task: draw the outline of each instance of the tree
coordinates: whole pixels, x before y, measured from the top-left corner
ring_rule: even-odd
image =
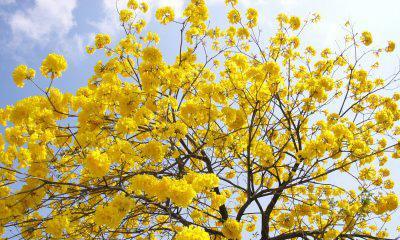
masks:
[[[97,34],[94,45],[87,48],[88,54],[104,49],[107,62],[98,61],[90,80],[74,94],[61,92],[52,85],[68,67],[63,56],[52,53],[43,61],[40,70],[49,85],[43,89],[33,70],[22,64],[13,71],[13,78],[18,87],[31,82],[44,94],[26,98],[0,111],[5,134],[1,137],[1,162],[0,223],[7,237],[34,239],[118,239],[242,239],[358,239],[386,239],[390,237],[386,230],[391,214],[398,208],[398,199],[386,163],[400,157],[400,146],[397,140],[400,130],[397,125],[400,115],[397,103],[400,97],[392,88],[396,84],[398,72],[384,80],[373,75],[378,63],[365,67],[372,60],[395,49],[391,40],[386,48],[373,49],[371,32],[357,34],[348,22],[344,46],[334,51],[325,48],[318,56],[314,47],[300,45],[300,37],[305,28],[319,20],[317,13],[302,22],[297,16],[277,15],[277,33],[264,42],[257,23],[258,13],[253,7],[243,11],[237,7],[237,0],[227,0],[229,28],[211,27],[207,7],[203,0],[193,0],[186,6],[181,19],[177,19],[171,7],[157,9],[155,17],[162,24],[180,28],[179,51],[174,62],[167,63],[157,45],[159,38],[155,32],[142,33],[146,22],[138,16],[149,8],[146,4],[130,0],[126,8],[118,13],[126,36],[112,47],[108,34]],[[332,181],[332,177],[344,180]]]

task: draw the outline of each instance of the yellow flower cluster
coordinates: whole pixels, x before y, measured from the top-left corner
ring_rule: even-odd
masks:
[[[200,227],[188,226],[190,227],[185,227],[176,235],[174,239],[177,240],[210,240],[210,236],[201,228]]]
[[[122,117],[124,118],[119,119],[117,123],[115,125],[115,130],[120,133],[123,134],[134,134],[136,131],[138,127],[136,122],[134,118],[130,117]]]
[[[225,116],[227,125],[231,129],[239,129],[245,125],[246,123],[246,117],[242,111],[233,109],[231,108],[224,108],[223,107],[222,112]]]
[[[189,173],[184,179],[180,179],[176,180],[168,177],[164,177],[161,179],[157,179],[156,177],[149,175],[140,175],[134,176],[131,180],[132,187],[131,188],[132,191],[142,191],[150,196],[155,197],[160,201],[165,201],[168,197],[174,203],[179,206],[183,207],[187,207],[191,204],[194,197],[195,197],[196,193],[204,191],[208,189],[213,188],[218,186],[219,179],[215,175],[209,174],[203,174]]]
[[[22,88],[24,85],[24,81],[28,79],[33,79],[35,76],[35,70],[27,67],[26,65],[18,65],[14,70],[12,74],[13,80],[14,82],[17,86]]]
[[[109,169],[111,162],[108,157],[106,153],[101,153],[101,151],[97,149],[90,152],[83,161],[86,169],[93,177],[102,177],[106,175],[109,170]]]
[[[380,215],[384,213],[389,211],[393,211],[397,209],[399,203],[397,195],[394,193],[389,193],[388,195],[382,196],[379,198],[377,200],[374,211],[375,213]]]
[[[143,88],[147,91],[154,91],[158,88],[161,83],[161,78],[162,74],[166,67],[161,53],[156,47],[148,47],[142,50],[142,55],[143,63],[139,67],[139,72],[142,79]]]
[[[183,13],[184,16],[187,17],[189,22],[193,23],[192,27],[197,28],[204,28],[204,23],[208,18],[208,8],[204,0],[191,0],[190,2],[185,9]]]
[[[5,142],[4,141],[3,136],[4,135],[0,134],[0,151],[3,151],[5,146]]]
[[[300,18],[296,16],[291,16],[289,20],[290,26],[293,30],[298,30],[300,27],[301,23]]]
[[[61,77],[62,72],[64,72],[67,68],[67,63],[65,59],[62,55],[51,53],[44,59],[40,68],[41,74],[47,78],[57,78]]]
[[[105,47],[106,46],[111,43],[111,39],[109,35],[107,34],[97,34],[95,38],[95,45],[97,49],[101,49]]]
[[[257,10],[253,8],[249,8],[246,12],[246,17],[248,21],[247,25],[249,28],[253,28],[253,27],[257,26],[258,20],[258,14]]]
[[[386,48],[385,47],[386,52],[393,52],[395,49],[395,42],[391,41],[388,41],[388,44]]]
[[[119,14],[120,16],[120,21],[123,23],[125,23],[129,21],[133,16],[134,15],[132,11],[128,9],[125,9],[121,10]]]
[[[62,238],[63,234],[63,231],[67,230],[69,228],[69,224],[70,224],[69,220],[66,216],[60,215],[56,215],[58,216],[54,216],[50,221],[46,222],[46,231],[50,234],[51,234],[53,238]]]
[[[241,235],[243,224],[236,221],[237,220],[231,219],[227,219],[224,223],[223,225],[222,232],[226,238],[234,240],[238,240],[242,238],[242,235]]]
[[[42,96],[30,96],[0,110],[0,123],[5,127],[0,136],[0,231],[8,231],[11,225],[18,226],[23,238],[92,239],[101,236],[112,239],[239,239],[250,234],[260,235],[262,229],[269,229],[267,238],[281,238],[308,228],[319,234],[306,237],[337,239],[342,232],[384,237],[388,234],[379,230],[379,224],[389,222],[389,215],[398,208],[398,197],[393,192],[394,184],[387,166],[392,158],[400,158],[400,144],[396,140],[400,134],[399,94],[386,91],[391,83],[374,74],[378,64],[363,66],[367,56],[379,57],[381,51],[393,52],[396,46],[391,40],[385,48],[354,55],[353,50],[359,50],[358,34],[347,35],[343,52],[328,48],[320,49],[303,45],[298,30],[305,31],[308,25],[318,21],[319,15],[315,14],[304,20],[285,14],[278,14],[276,31],[268,40],[257,28],[259,14],[255,8],[241,9],[237,0],[226,0],[229,26],[213,26],[205,0],[190,0],[177,20],[171,7],[162,7],[156,11],[155,18],[163,25],[173,21],[182,26],[180,49],[173,58],[165,56],[157,45],[161,40],[157,32],[145,31],[146,21],[142,17],[149,7],[145,2],[129,0],[119,17],[127,34],[112,45],[108,34],[96,34],[93,45],[87,47],[88,54],[103,48],[104,58],[96,63],[87,84],[73,93],[64,93],[52,86],[52,80],[66,71],[67,63],[61,55],[51,54],[43,61],[41,71],[50,81]],[[12,77],[17,86],[22,87],[26,79],[34,82],[35,71],[21,64],[14,70]],[[354,189],[334,185],[327,179],[347,173],[359,183]],[[363,32],[360,41],[367,46],[372,44],[371,33]],[[252,206],[257,206],[264,211],[252,211]],[[269,222],[259,220],[267,215]]]
[[[135,0],[129,0],[127,3],[127,7],[131,9],[136,10],[138,7],[139,9],[139,3]]]
[[[96,208],[95,214],[94,216],[94,220],[97,225],[104,225],[108,227],[113,229],[117,228],[120,223],[130,210],[134,207],[134,203],[132,199],[128,197],[123,194],[119,194],[114,197],[112,201],[106,205],[102,205]]]
[[[297,30],[299,29],[301,25],[301,21],[299,17],[295,16],[292,16],[290,17],[283,13],[280,13],[277,17],[277,19],[280,25],[280,27],[282,27],[286,24],[288,24],[292,30]]]
[[[241,21],[241,17],[239,11],[235,9],[232,9],[228,14],[228,19],[231,24],[236,24],[240,22]]]
[[[165,153],[164,145],[163,147],[162,143],[154,141],[152,141],[142,146],[141,151],[142,155],[147,158],[153,161],[158,162],[162,161]]]
[[[238,4],[238,0],[225,0],[225,4],[227,5],[231,4],[232,6],[236,6]]]
[[[332,240],[337,238],[340,233],[340,231],[335,229],[330,229],[327,231],[326,232],[323,237],[324,240]]]
[[[363,33],[362,31],[361,38],[362,43],[366,46],[369,46],[372,42],[373,41],[372,36],[373,35],[369,32],[368,31],[364,31]]]
[[[146,2],[142,2],[140,5],[140,9],[143,13],[147,13],[147,12],[149,8],[148,4]]]
[[[157,63],[162,61],[162,55],[160,51],[155,47],[148,47],[144,49],[143,49],[142,53],[142,57],[144,61],[148,62]]]
[[[218,187],[219,185],[219,178],[214,174],[203,174],[192,172],[190,172],[184,176],[184,178],[193,188],[196,192],[202,192],[206,190],[211,188]]]
[[[260,162],[260,165],[264,167],[268,167],[272,165],[273,165],[274,161],[275,157],[274,159],[273,151],[270,145],[262,141],[258,142],[257,143],[252,150],[254,154],[254,156],[258,157]]]
[[[175,205],[182,207],[188,207],[192,203],[193,199],[196,195],[194,188],[185,180],[181,179],[176,180],[168,177],[165,177],[161,179],[157,179],[156,177],[149,175],[135,175],[131,180],[131,191],[141,191],[148,195],[152,197],[156,197],[160,201],[165,201],[168,197]]]
[[[175,14],[172,8],[168,6],[166,7],[165,7],[157,9],[156,14],[156,18],[161,24],[165,25],[170,22],[174,20],[175,16]]]

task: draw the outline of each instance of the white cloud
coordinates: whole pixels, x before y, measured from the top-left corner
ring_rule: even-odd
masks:
[[[279,1],[283,6],[288,8],[292,8],[299,5],[300,2],[296,0],[279,0]]]
[[[183,11],[184,1],[182,0],[170,1],[172,0],[157,0],[159,1],[152,0],[154,1],[149,1],[151,5],[152,4],[158,6],[156,7],[168,6],[172,7],[175,11],[176,12],[181,12]]]
[[[19,10],[12,14],[9,19],[9,23],[14,36],[14,44],[19,44],[26,39],[37,41],[35,42],[45,43],[55,36],[62,37],[68,33],[75,24],[73,12],[76,6],[76,0],[35,0],[34,7],[23,10]],[[4,1],[8,0],[1,0]]]
[[[0,17],[4,19],[10,27],[12,35],[1,40],[6,44],[11,56],[18,61],[23,61],[28,56],[34,55],[34,49],[47,49],[47,51],[55,51],[66,56],[67,59],[73,59],[73,63],[79,64],[86,55],[84,52],[85,46],[90,43],[92,38],[91,33],[83,32],[85,33],[73,32],[80,29],[76,21],[78,16],[74,16],[74,10],[77,8],[78,0],[34,0],[31,6],[23,8],[19,8],[13,12],[0,12]],[[6,2],[12,2],[17,0],[0,0],[0,5]]]
[[[103,16],[101,21],[91,22],[91,24],[97,31],[98,32],[110,34],[113,37],[117,36],[120,33],[121,29],[120,25],[117,10],[117,6],[119,9],[122,5],[126,5],[127,0],[119,1],[118,1],[116,6],[116,1],[108,0],[103,0],[102,3]]]

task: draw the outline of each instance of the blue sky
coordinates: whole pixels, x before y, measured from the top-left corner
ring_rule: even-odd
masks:
[[[54,86],[66,91],[74,92],[79,87],[85,85],[92,72],[93,67],[97,60],[102,58],[102,54],[87,55],[84,50],[85,46],[92,43],[95,34],[101,32],[110,34],[115,43],[122,35],[115,8],[115,0],[0,0],[0,107],[13,104],[18,100],[40,92],[28,83],[24,89],[17,88],[12,81],[11,73],[17,64],[25,64],[38,70],[42,60],[50,51],[65,55],[69,65],[68,69],[61,79],[57,79]],[[361,31],[368,29],[373,34],[375,47],[385,47],[388,40],[394,40],[400,47],[400,15],[398,11],[400,7],[400,0],[385,0],[381,1],[371,0],[239,0],[240,4],[243,9],[250,6],[258,9],[260,14],[260,25],[265,35],[265,39],[275,31],[275,16],[281,12],[297,15],[303,18],[314,12],[319,12],[322,18],[320,23],[309,28],[303,37],[303,42],[314,45],[321,49],[325,47],[335,47],[344,35],[343,30],[344,23],[349,19],[354,25],[356,30]],[[147,18],[149,23],[147,30],[159,32],[161,38],[160,47],[167,59],[173,59],[178,49],[178,26],[162,27],[151,18],[156,8],[165,5],[171,5],[178,11],[183,9],[185,4],[184,0],[147,0],[152,8]],[[381,58],[381,73],[383,78],[393,73],[398,69],[400,64],[398,47],[394,54]],[[225,23],[225,15],[226,11],[222,8],[224,0],[209,0],[210,14],[219,23]],[[400,175],[393,169],[395,182],[400,183]],[[400,165],[397,161],[389,166],[394,169],[399,169]],[[118,0],[119,8],[123,8],[127,0]],[[39,76],[38,81],[43,83],[42,86],[46,86],[45,80]],[[399,193],[400,188],[396,185],[396,189]]]

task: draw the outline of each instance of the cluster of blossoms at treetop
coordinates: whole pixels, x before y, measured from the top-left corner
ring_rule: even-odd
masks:
[[[356,33],[348,22],[345,27],[349,33],[343,38],[343,48],[318,50],[301,44],[301,35],[310,24],[316,24],[320,17],[316,13],[305,19],[280,13],[276,19],[277,31],[268,39],[260,33],[258,12],[255,8],[240,9],[237,0],[226,0],[227,27],[212,26],[205,0],[190,0],[182,13],[177,13],[170,7],[159,8],[154,14],[158,22],[181,33],[181,38],[176,41],[179,51],[172,62],[167,62],[158,46],[160,39],[156,32],[145,32],[146,21],[140,17],[150,9],[147,3],[129,0],[125,8],[119,10],[121,24],[127,34],[121,39],[113,39],[105,32],[95,36],[93,45],[87,47],[88,55],[103,51],[107,59],[98,61],[87,84],[73,93],[64,93],[53,86],[67,69],[67,63],[63,56],[53,53],[43,60],[39,75],[26,65],[17,66],[11,76],[18,87],[33,83],[43,94],[28,97],[0,110],[0,119],[5,134],[0,136],[0,233],[15,238],[38,239],[158,239],[194,240],[225,239],[382,239],[389,238],[387,227],[391,222],[391,215],[399,206],[387,162],[400,159],[400,145],[397,141],[400,130],[399,93],[387,90],[397,83],[398,72],[386,79],[374,76],[380,56],[394,51],[395,43],[390,40],[386,46],[373,47],[373,35],[369,32]],[[329,180],[331,175],[354,181],[351,189]],[[46,88],[39,87],[44,82],[49,83]],[[372,57],[375,63],[367,65]]]

